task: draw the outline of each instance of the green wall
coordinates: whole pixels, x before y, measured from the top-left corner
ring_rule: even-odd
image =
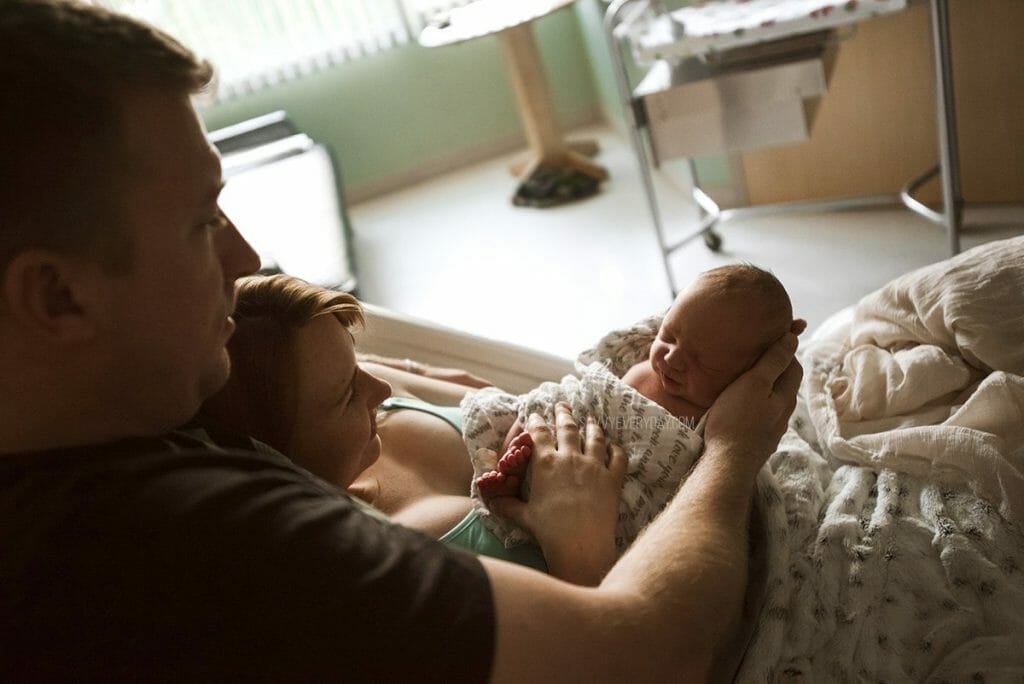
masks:
[[[606,120],[618,128],[622,133],[626,133],[621,102],[615,79],[612,62],[603,28],[603,18],[606,5],[598,0],[580,0],[573,5],[582,29],[584,44],[600,106]]]
[[[349,190],[482,147],[496,144],[521,132],[514,96],[506,75],[498,38],[490,36],[447,47],[428,49],[412,44],[332,67],[310,76],[259,91],[251,95],[201,108],[202,115],[210,130],[278,109],[285,109],[301,130],[333,147]],[[570,122],[597,110],[598,101],[578,21],[569,8],[540,19],[533,24],[551,87],[557,117]]]
[[[426,49],[414,43],[325,69],[317,73],[225,102],[204,107],[200,110],[210,130],[278,109],[286,110],[301,130],[334,149],[349,193],[453,159],[470,158],[474,150],[494,148],[521,134],[520,123],[497,37],[490,36],[447,47]],[[625,134],[621,106],[603,30],[604,3],[599,0],[578,0],[573,7],[558,11],[533,23],[551,89],[556,114],[564,125],[598,112]],[[730,183],[727,159],[721,156],[697,160],[702,183],[710,186]],[[678,163],[670,163],[666,171],[677,174]]]

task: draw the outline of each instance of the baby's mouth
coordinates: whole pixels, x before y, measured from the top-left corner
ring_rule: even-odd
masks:
[[[666,389],[671,390],[675,389],[677,390],[682,388],[682,383],[674,378],[667,371],[664,366],[659,366],[657,373],[662,384]]]

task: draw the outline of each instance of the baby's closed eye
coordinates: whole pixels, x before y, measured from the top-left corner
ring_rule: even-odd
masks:
[[[703,370],[709,373],[718,374],[726,372],[726,369],[722,368],[718,363],[698,357],[695,360],[698,366]]]

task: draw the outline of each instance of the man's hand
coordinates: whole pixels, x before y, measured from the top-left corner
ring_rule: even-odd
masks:
[[[614,537],[621,493],[627,466],[626,455],[621,448],[608,442],[596,420],[588,420],[582,442],[580,429],[567,405],[561,402],[555,406],[556,425],[554,432],[540,415],[532,414],[527,425],[533,444],[528,503],[512,496],[492,498],[487,504],[495,513],[507,517],[531,532],[541,546],[551,574],[577,584],[596,585],[616,560]]]
[[[794,357],[798,343],[796,334],[791,332],[784,335],[764,352],[756,364],[727,387],[710,408],[705,431],[705,439],[709,453],[728,453],[730,457],[746,459],[754,470],[759,469],[777,446],[795,406],[796,396],[802,377],[802,368]]]

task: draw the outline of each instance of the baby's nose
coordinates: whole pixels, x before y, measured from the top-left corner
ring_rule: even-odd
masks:
[[[685,365],[683,356],[677,347],[672,347],[667,352],[665,356],[665,360],[673,369],[680,370],[685,370]]]

